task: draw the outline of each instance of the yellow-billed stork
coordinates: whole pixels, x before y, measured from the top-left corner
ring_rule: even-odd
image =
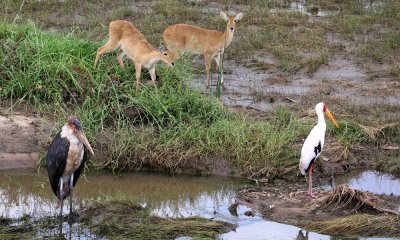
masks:
[[[326,103],[321,102],[316,105],[315,110],[317,114],[318,118],[318,122],[316,126],[312,129],[305,141],[302,148],[301,152],[301,156],[299,164],[299,169],[304,176],[308,170],[309,174],[309,182],[308,193],[311,197],[315,198],[315,196],[312,192],[312,169],[315,161],[322,151],[323,150],[325,134],[326,129],[326,125],[324,117],[324,112],[336,126],[336,127],[340,127],[339,126],[328,109]]]
[[[93,155],[95,155],[86,137],[79,119],[75,116],[71,116],[54,139],[49,147],[46,159],[47,170],[52,189],[54,193],[60,201],[61,208],[60,211],[60,217],[62,220],[63,200],[69,196],[70,196],[70,216],[72,212],[72,195],[73,189],[84,167],[87,156],[87,150]]]

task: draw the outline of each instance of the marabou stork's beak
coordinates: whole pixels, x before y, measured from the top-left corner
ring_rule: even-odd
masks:
[[[89,143],[89,141],[88,141],[84,132],[83,129],[76,131],[76,135],[78,138],[85,146],[90,152],[94,157],[94,153],[92,148]]]
[[[326,114],[334,124],[338,129],[339,127],[339,126],[334,118],[328,109],[326,108],[325,112]]]
[[[88,141],[84,132],[82,128],[82,126],[79,120],[77,119],[76,118],[73,122],[74,126],[75,124],[75,130],[76,128],[75,134],[78,138],[85,146],[90,152],[94,157],[94,152]]]

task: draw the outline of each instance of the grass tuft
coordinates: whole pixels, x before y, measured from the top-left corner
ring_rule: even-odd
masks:
[[[395,237],[399,236],[400,232],[400,222],[398,216],[388,215],[378,215],[358,214],[352,216],[323,221],[313,222],[308,223],[307,226],[311,229],[319,232],[323,234],[326,234],[342,236],[342,234],[346,233],[346,236],[376,236]]]

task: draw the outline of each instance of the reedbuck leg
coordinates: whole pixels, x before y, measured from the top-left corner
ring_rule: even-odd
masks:
[[[204,54],[206,68],[207,76],[207,83],[206,85],[208,90],[210,87],[210,78],[211,62],[211,55],[209,53],[205,53],[207,54]]]
[[[154,66],[150,69],[149,70],[149,74],[150,72],[151,79],[153,83],[153,84],[157,90],[156,82],[155,84],[156,77],[155,66]]]
[[[219,51],[219,54],[218,52],[214,58],[215,61],[217,66],[217,71],[219,74],[220,61],[221,57],[221,53]],[[223,75],[223,70],[222,68],[221,77],[221,85],[223,89],[225,89]]]
[[[110,39],[106,44],[98,49],[97,52],[96,58],[94,64],[94,66],[95,68],[101,55],[104,55],[102,54],[110,52],[114,50],[119,46],[118,41],[113,41]]]
[[[141,66],[142,65],[135,62],[136,79],[136,92],[138,92],[140,88],[139,84],[140,84],[141,67]]]
[[[121,49],[118,54],[117,57],[117,59],[122,69],[123,67],[124,69],[123,57],[125,56],[125,52]]]

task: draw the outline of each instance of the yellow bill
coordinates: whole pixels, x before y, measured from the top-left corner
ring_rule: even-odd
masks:
[[[326,109],[325,112],[326,114],[334,124],[338,129],[339,127],[339,126],[334,118],[328,109]]]

